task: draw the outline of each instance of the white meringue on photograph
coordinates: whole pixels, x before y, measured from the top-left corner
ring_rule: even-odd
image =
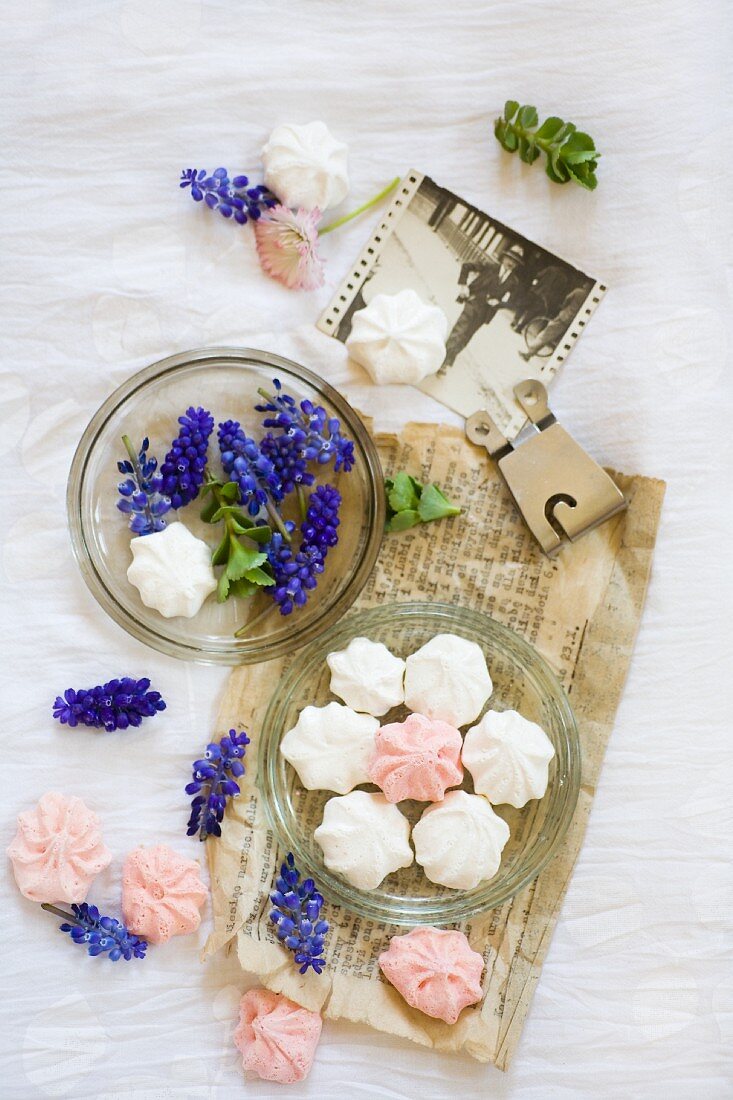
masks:
[[[393,655],[383,643],[372,641],[365,637],[356,637],[342,650],[330,653],[326,660],[331,671],[330,690],[354,710],[380,717],[403,702],[405,661]]]
[[[367,714],[359,714],[350,708],[331,701],[325,707],[307,706],[302,710],[296,723],[284,736],[280,744],[280,752],[296,771],[304,787],[309,790],[324,789],[346,794],[359,784],[369,782],[368,766],[375,747],[375,736],[380,724],[377,719]]]
[[[555,754],[554,747],[542,728],[513,710],[501,711],[487,711],[478,724],[470,729],[465,736],[462,757],[463,764],[472,775],[475,791],[483,795],[494,805],[508,804],[516,808],[522,808],[529,800],[541,798],[547,791],[550,762]]]
[[[262,151],[265,183],[284,206],[312,211],[317,208],[322,211],[339,204],[346,197],[349,187],[347,166],[348,146],[334,137],[322,121],[316,121],[303,125],[279,125],[272,132]]]
[[[211,550],[207,544],[193,535],[182,522],[174,522],[157,532],[133,538],[130,543],[133,560],[127,571],[127,579],[138,589],[143,605],[158,611],[164,618],[182,617],[191,618],[197,614],[206,599],[218,587],[211,561]]]
[[[481,796],[459,790],[446,793],[443,801],[429,806],[413,829],[412,835],[416,859],[431,882],[456,889],[469,890],[494,877],[500,867],[502,851],[510,835],[509,825],[495,813],[488,801]]]
[[[351,330],[346,342],[350,356],[362,365],[376,384],[400,383],[417,385],[424,378],[437,372],[445,359],[448,325],[447,318],[440,307],[424,302],[413,289],[408,288],[394,294],[377,294],[366,307],[354,313]]]
[[[493,689],[484,654],[478,644],[453,634],[446,633],[435,636],[406,660],[405,689],[405,703],[408,708],[429,718],[446,722],[457,728],[472,722],[479,716]]]
[[[357,888],[367,890],[376,889],[388,874],[411,865],[414,857],[409,841],[410,824],[394,804],[388,803],[383,794],[354,791],[344,796],[330,799],[325,805],[322,823],[315,831],[314,838],[323,851],[324,861],[329,870],[339,874]]]

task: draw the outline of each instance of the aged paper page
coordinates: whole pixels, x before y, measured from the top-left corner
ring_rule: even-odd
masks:
[[[282,856],[268,827],[257,785],[257,752],[250,753],[241,796],[232,802],[220,842],[208,845],[216,926],[207,945],[208,954],[235,940],[240,963],[268,986],[332,1018],[350,1019],[440,1050],[461,1051],[505,1069],[513,1056],[584,832],[606,746],[628,669],[645,595],[664,490],[662,481],[617,475],[617,481],[629,499],[629,509],[549,561],[532,541],[494,465],[455,428],[412,424],[400,436],[377,437],[385,473],[404,469],[424,481],[435,481],[465,510],[461,516],[386,537],[378,563],[355,607],[362,609],[382,602],[421,599],[451,602],[483,611],[525,637],[540,651],[565,686],[577,718],[583,750],[582,784],[576,812],[559,853],[532,884],[499,909],[484,913],[462,925],[471,943],[485,957],[484,1000],[450,1026],[413,1011],[380,975],[376,959],[397,929],[364,920],[339,906],[327,905],[325,915],[331,924],[325,973],[301,975],[269,929],[269,893]],[[247,728],[254,742],[272,691],[286,663],[298,659],[297,653],[283,660],[233,670],[221,706],[218,728]]]

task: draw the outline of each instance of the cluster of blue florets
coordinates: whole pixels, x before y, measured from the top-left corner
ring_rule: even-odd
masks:
[[[219,424],[218,436],[222,465],[230,481],[238,485],[240,503],[252,516],[256,516],[262,507],[271,502],[279,504],[285,495],[280,477],[273,463],[254,440],[248,437],[237,421],[229,420]]]
[[[190,503],[197,496],[202,485],[207,464],[208,441],[214,426],[213,418],[207,409],[190,407],[178,420],[181,427],[179,433],[160,468],[163,494],[169,498],[173,509],[178,509]]]
[[[222,822],[228,799],[241,793],[236,779],[245,774],[244,757],[250,739],[245,732],[232,729],[217,743],[213,742],[208,745],[203,758],[194,761],[192,768],[192,779],[186,787],[186,793],[193,796],[187,834],[191,836],[198,833],[202,841],[210,835],[220,836]]]
[[[149,439],[145,436],[138,452],[134,452],[126,435],[123,439],[130,458],[117,462],[119,472],[126,475],[124,480],[118,484],[118,491],[121,499],[117,503],[118,509],[130,517],[129,526],[135,535],[146,535],[162,530],[166,525],[164,516],[172,507],[170,499],[163,494],[163,478],[157,470],[157,458],[148,455]]]
[[[268,398],[265,403],[256,406],[257,411],[269,413],[263,420],[263,426],[285,436],[292,441],[306,462],[315,462],[322,466],[333,461],[335,471],[349,472],[354,465],[354,452],[353,443],[341,434],[339,419],[329,416],[323,407],[314,405],[310,400],[304,400],[297,404],[295,399],[283,392],[281,383],[276,378],[273,382],[275,395]]]
[[[309,592],[317,586],[317,577],[324,572],[324,562],[329,549],[337,543],[341,495],[332,485],[320,485],[310,495],[305,518],[300,528],[301,538],[299,548],[295,549],[282,535],[276,532],[268,545],[268,559],[276,582],[270,591],[282,615],[287,615],[307,602]],[[296,525],[288,523],[288,535],[292,536]]]
[[[133,958],[141,959],[145,957],[148,944],[146,940],[133,934],[118,919],[101,915],[98,907],[85,903],[71,905],[72,914],[65,913],[54,906],[43,905],[44,909],[69,918],[59,926],[61,932],[68,934],[75,944],[85,946],[90,956],[99,956],[104,954],[113,962],[122,959],[128,961]]]
[[[128,676],[86,689],[67,689],[62,696],[57,696],[53,708],[53,717],[62,723],[74,727],[81,725],[110,731],[121,730],[139,726],[144,718],[150,717],[167,707],[159,692],[149,690],[151,681],[147,678],[135,679]]]
[[[280,869],[280,873],[275,883],[276,890],[269,896],[274,907],[270,914],[270,920],[275,925],[277,938],[294,954],[294,960],[303,975],[310,967],[318,974],[322,973],[325,963],[323,955],[326,934],[330,928],[328,922],[319,916],[324,902],[323,897],[317,890],[313,879],[309,878],[300,881],[300,871],[296,868],[293,854],[289,853]]]
[[[274,194],[264,185],[251,185],[247,175],[237,175],[230,179],[226,168],[218,166],[210,176],[205,169],[188,168],[182,171],[179,186],[183,189],[190,188],[190,193],[195,202],[203,201],[208,208],[218,211],[225,219],[231,219],[241,225],[246,224],[249,219],[256,221],[261,217],[263,210],[274,207],[278,201]]]

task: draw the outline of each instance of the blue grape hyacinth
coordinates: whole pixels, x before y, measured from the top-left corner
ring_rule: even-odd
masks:
[[[250,515],[256,516],[263,507],[281,502],[284,496],[281,481],[273,463],[268,456],[261,451],[257,443],[246,435],[238,421],[229,420],[219,424],[218,438],[223,468],[229,479],[238,485],[241,505],[246,508]]]
[[[308,461],[304,454],[301,440],[304,436],[303,432],[284,433],[277,435],[268,432],[260,444],[260,451],[271,463],[276,474],[283,494],[287,495],[300,487],[309,487],[315,482],[315,476],[308,468]]]
[[[117,504],[119,510],[130,517],[128,526],[137,535],[146,535],[162,530],[167,525],[163,517],[171,508],[171,500],[162,493],[163,478],[157,472],[157,459],[148,455],[149,439],[145,437],[138,452],[135,451],[128,436],[124,435],[122,440],[128,453],[129,459],[118,462],[118,471],[128,476],[118,484],[118,491],[121,497]]]
[[[160,468],[163,494],[170,499],[172,509],[182,508],[196,498],[203,482],[207,461],[208,443],[214,424],[214,420],[209,411],[201,407],[197,408],[189,407],[184,415],[179,417],[180,430]]]
[[[186,793],[194,796],[187,828],[187,835],[192,836],[198,833],[201,842],[211,835],[221,836],[221,824],[228,799],[241,793],[236,780],[246,772],[242,762],[250,739],[244,731],[238,732],[233,728],[218,743],[210,743],[207,747],[204,757],[195,761],[192,767],[192,781],[185,786]]]
[[[208,208],[216,210],[226,219],[232,219],[240,225],[246,224],[249,219],[256,221],[261,217],[262,211],[276,206],[278,201],[271,191],[264,185],[251,185],[247,175],[237,175],[230,179],[226,168],[220,166],[209,176],[205,169],[188,168],[182,171],[179,186],[184,189],[190,188],[190,193],[195,202],[203,201]]]
[[[114,918],[101,915],[97,907],[86,903],[71,905],[72,913],[66,912],[48,903],[44,903],[41,908],[62,918],[65,922],[60,925],[60,931],[69,935],[74,944],[86,946],[89,955],[93,957],[105,954],[113,963],[123,958],[126,962],[133,958],[143,959],[148,945],[146,940],[129,932],[125,925]]]
[[[317,487],[310,496],[306,516],[301,528],[305,545],[317,548],[325,557],[327,550],[338,542],[339,511],[341,504],[341,495],[333,486],[325,484]]]
[[[297,447],[305,460],[322,465],[333,462],[335,471],[349,472],[355,463],[353,442],[342,435],[339,420],[334,417],[329,417],[325,409],[308,400],[303,400],[298,404],[293,397],[283,392],[282,385],[278,379],[273,379],[274,396],[259,390],[266,403],[255,406],[256,410],[270,414],[263,419],[263,427],[270,429],[277,429],[291,439],[293,447]]]
[[[284,946],[294,953],[294,961],[299,967],[299,972],[304,975],[310,967],[317,974],[321,974],[325,965],[323,954],[326,935],[329,929],[329,923],[319,917],[324,901],[323,897],[316,889],[314,880],[310,878],[300,881],[300,873],[296,867],[293,854],[289,853],[281,866],[280,875],[276,880],[276,890],[269,896],[274,907],[270,914],[270,920],[275,925],[277,937]]]
[[[324,572],[324,562],[329,549],[338,542],[337,528],[339,524],[340,493],[332,485],[320,485],[310,495],[305,519],[301,525],[301,542],[298,551],[276,532],[267,547],[268,559],[276,582],[269,590],[283,615],[290,615],[295,608],[303,606],[307,601],[309,592],[317,586],[317,577]],[[294,531],[294,524],[288,522],[287,526],[289,535]]]
[[[150,717],[167,707],[159,692],[149,690],[151,681],[147,678],[136,679],[125,676],[88,689],[67,689],[63,696],[57,696],[53,708],[53,717],[63,724],[68,724],[71,728],[81,725],[96,728],[103,728],[108,732],[140,726],[143,718]]]

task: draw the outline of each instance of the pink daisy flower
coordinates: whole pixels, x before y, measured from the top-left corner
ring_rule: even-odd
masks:
[[[256,221],[254,227],[258,256],[262,267],[267,274],[291,289],[315,290],[324,284],[323,263],[318,254],[318,227],[321,217],[320,211],[316,208],[309,212],[301,208],[296,213],[282,205],[277,205]]]

